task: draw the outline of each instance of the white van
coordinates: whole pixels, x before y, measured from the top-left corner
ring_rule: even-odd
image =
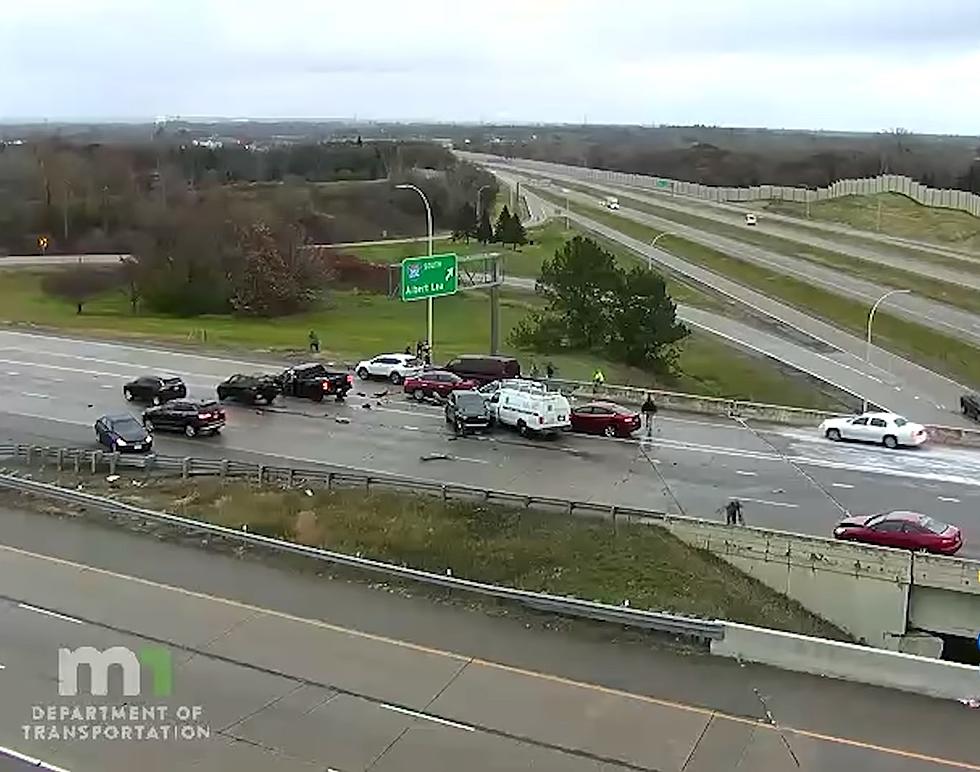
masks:
[[[745,215],[745,224],[748,226],[755,226],[757,223],[757,215],[749,213]]]
[[[552,434],[571,428],[571,409],[568,399],[559,392],[549,391],[542,384],[532,381],[517,383],[512,381],[505,384],[490,398],[489,402],[499,424],[514,428],[523,435],[535,435]]]
[[[604,205],[608,208],[612,210],[619,210],[620,206],[617,198],[613,196],[607,196],[604,201]]]

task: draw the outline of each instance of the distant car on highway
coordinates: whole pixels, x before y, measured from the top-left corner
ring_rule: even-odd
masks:
[[[147,402],[157,405],[170,400],[186,397],[187,393],[186,385],[180,377],[174,376],[144,376],[129,382],[123,386],[123,395],[127,401],[134,401]]]
[[[641,427],[641,418],[638,412],[614,403],[602,401],[595,401],[574,407],[571,412],[571,427],[573,431],[592,434],[600,434],[610,437],[629,437]]]
[[[428,397],[437,396],[445,399],[453,390],[472,390],[478,385],[475,381],[463,378],[451,372],[440,370],[429,370],[408,378],[404,381],[403,388],[406,394],[420,401]]]
[[[94,428],[98,443],[113,452],[149,452],[152,448],[152,437],[140,421],[130,414],[104,415],[96,421]]]
[[[322,363],[314,362],[287,368],[276,378],[282,395],[308,399],[318,402],[323,400],[326,396],[333,396],[338,402],[344,400],[348,391],[353,387],[353,375],[349,372],[332,370]]]
[[[147,431],[170,431],[181,432],[190,437],[206,434],[217,435],[226,424],[225,412],[216,401],[173,400],[162,405],[149,408],[143,412],[143,424]]]
[[[494,422],[491,410],[485,397],[476,390],[454,390],[449,393],[445,408],[445,417],[448,424],[452,425],[456,434],[464,436],[471,431],[487,431],[491,429]]]
[[[874,545],[925,551],[947,555],[955,554],[963,545],[962,533],[957,527],[940,522],[926,515],[909,511],[894,511],[886,513],[845,518],[838,523],[833,532],[836,539],[854,541]]]
[[[960,397],[960,404],[963,415],[975,421],[980,421],[980,395],[974,394],[967,394]]]
[[[925,427],[920,424],[911,422],[901,416],[892,413],[870,412],[854,417],[840,417],[827,419],[820,424],[819,431],[828,439],[835,441],[848,440],[880,444],[892,449],[902,446],[919,446],[926,442],[928,437]]]
[[[217,386],[217,396],[220,401],[230,399],[249,404],[260,402],[271,404],[281,391],[279,385],[272,376],[261,374],[236,374],[231,376]]]
[[[362,380],[377,378],[386,379],[396,385],[400,384],[408,377],[414,376],[422,372],[424,368],[423,362],[412,355],[401,353],[394,353],[390,354],[380,354],[371,359],[360,361],[354,370]]]
[[[757,215],[749,213],[745,215],[745,224],[748,226],[757,226]]]

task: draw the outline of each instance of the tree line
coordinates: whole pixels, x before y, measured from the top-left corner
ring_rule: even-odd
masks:
[[[511,331],[510,342],[517,347],[547,353],[564,350],[594,352],[623,363],[669,376],[675,374],[681,341],[690,333],[687,327],[676,319],[676,306],[668,293],[664,278],[658,273],[636,266],[627,271],[617,265],[615,257],[592,239],[577,236],[563,244],[551,260],[545,260],[535,289],[546,301],[545,308],[529,315]]]
[[[483,244],[498,243],[516,248],[528,243],[526,230],[518,215],[510,212],[507,204],[503,206],[496,220],[495,224],[491,225],[489,207],[484,207],[478,215],[474,206],[468,202],[463,202],[458,209],[454,218],[452,236],[453,240],[464,240],[467,244],[471,238]]]

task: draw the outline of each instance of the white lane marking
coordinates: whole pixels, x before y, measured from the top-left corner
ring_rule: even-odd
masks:
[[[772,506],[790,508],[798,508],[797,504],[785,502],[780,502],[768,500],[743,497],[738,497],[742,501],[754,502]]]
[[[465,731],[472,732],[476,731],[474,727],[452,721],[434,716],[393,705],[381,703],[379,707],[395,712],[421,719],[459,729]]]
[[[0,746],[0,755],[5,755],[23,762],[38,769],[45,770],[48,772],[70,772],[65,768],[56,766],[45,762],[7,747]]]
[[[953,497],[938,496],[937,499],[940,501],[951,503],[960,503],[960,499]]]
[[[43,615],[48,616],[70,622],[75,624],[82,625],[82,621],[69,616],[64,615],[27,604],[22,603],[18,603],[18,607],[22,609]]]
[[[15,371],[8,371],[5,375],[12,377],[19,376],[20,374],[19,372]]]
[[[453,460],[467,462],[472,463],[485,464],[489,463],[487,460],[456,456],[452,455],[449,459]]]
[[[402,429],[410,431],[420,431],[419,427],[412,426],[406,425],[402,425]]]
[[[22,396],[30,398],[45,399],[50,399],[49,395],[33,392],[22,392],[21,395]]]
[[[736,470],[735,473],[739,475],[748,476],[757,476],[757,473],[752,471]]]
[[[0,671],[7,669],[5,668],[7,667],[2,664],[0,664]]]
[[[851,484],[841,483],[836,482],[832,483],[832,487],[840,488],[845,489],[853,489],[855,486]]]

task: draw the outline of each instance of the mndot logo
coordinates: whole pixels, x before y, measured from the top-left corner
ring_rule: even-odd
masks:
[[[59,680],[59,695],[66,697],[78,696],[78,679],[80,668],[85,665],[89,668],[90,678],[89,693],[93,696],[108,696],[110,668],[116,666],[122,670],[123,696],[131,697],[143,695],[143,667],[152,675],[152,694],[156,697],[169,697],[172,691],[172,665],[170,651],[163,647],[145,647],[136,652],[126,647],[117,646],[102,650],[87,646],[75,649],[59,648],[58,676]]]

